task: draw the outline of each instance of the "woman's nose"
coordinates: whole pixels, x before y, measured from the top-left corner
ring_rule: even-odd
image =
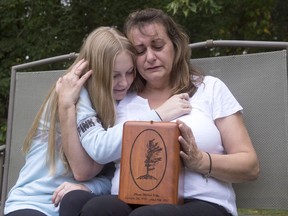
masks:
[[[146,57],[147,61],[153,63],[156,59],[156,57],[154,51],[150,48],[148,48],[147,50],[147,54],[146,52],[147,56]]]

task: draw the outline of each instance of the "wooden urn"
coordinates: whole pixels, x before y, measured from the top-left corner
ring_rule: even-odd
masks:
[[[179,153],[180,151],[180,144],[178,140],[180,133],[177,124],[172,122],[134,121],[129,121],[124,124],[120,173],[120,179],[119,198],[125,202],[131,204],[147,205],[164,203],[173,204],[182,204],[183,200],[184,180],[182,172],[183,168]]]

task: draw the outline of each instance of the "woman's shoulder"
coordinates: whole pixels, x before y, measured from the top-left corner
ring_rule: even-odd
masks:
[[[206,83],[211,83],[222,82],[219,78],[214,76],[209,75],[205,75],[207,76],[204,76],[203,82]]]
[[[215,92],[221,92],[224,94],[226,94],[229,90],[227,86],[220,78],[208,75],[203,78],[202,82],[198,83],[197,88],[197,93],[199,94],[214,95]]]
[[[215,86],[217,87],[226,86],[224,82],[219,78],[214,76],[209,75],[205,75],[207,76],[204,76],[202,83],[199,84],[199,88],[201,86],[208,88],[207,87],[215,88]]]

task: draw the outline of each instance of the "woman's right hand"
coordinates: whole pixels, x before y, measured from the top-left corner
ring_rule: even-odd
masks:
[[[74,66],[71,71],[70,71],[66,74],[64,76],[60,77],[56,83],[56,92],[58,95],[59,99],[59,103],[63,108],[67,108],[75,105],[78,101],[81,89],[84,84],[93,72],[90,70],[84,74],[83,73],[86,68],[88,64],[88,62],[83,59],[74,65]]]
[[[190,113],[192,109],[192,107],[189,100],[190,99],[188,93],[183,93],[175,95],[174,95],[168,99],[168,100],[155,110],[160,116],[163,121],[170,121],[175,119],[183,115]]]

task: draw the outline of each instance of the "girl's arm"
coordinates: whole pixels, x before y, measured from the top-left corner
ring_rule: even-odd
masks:
[[[58,94],[58,111],[61,130],[61,137],[63,150],[72,171],[76,180],[81,181],[86,180],[92,178],[99,173],[103,169],[103,165],[96,163],[86,152],[80,143],[80,142],[77,130],[76,117],[76,104],[82,87],[85,82],[91,75],[92,71],[89,71],[85,74],[79,79],[79,77],[84,69],[87,65],[87,61],[80,60],[72,69],[72,70],[58,80],[56,84],[56,91]]]

